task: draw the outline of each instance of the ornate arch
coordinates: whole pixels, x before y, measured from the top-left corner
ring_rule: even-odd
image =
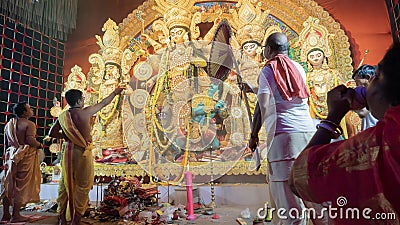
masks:
[[[284,23],[294,31],[298,36],[303,28],[304,21],[310,16],[318,18],[320,21],[320,25],[325,26],[329,33],[333,35],[331,46],[333,50],[332,56],[335,62],[335,66],[342,75],[350,80],[353,69],[349,40],[339,23],[332,18],[327,11],[326,11],[313,0],[262,0],[262,10],[269,10],[271,15]],[[147,27],[155,21],[163,16],[155,10],[156,3],[155,0],[148,0],[136,9],[134,10],[118,25],[121,36],[135,37],[141,32],[143,28]],[[198,0],[195,4],[207,2],[224,2],[235,3],[238,1],[226,1],[222,0],[216,1],[210,1]],[[213,17],[205,17],[202,22],[208,22],[213,21]],[[230,15],[228,14],[221,15],[229,20]]]

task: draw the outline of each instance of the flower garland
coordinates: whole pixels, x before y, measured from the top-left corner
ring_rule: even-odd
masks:
[[[170,133],[176,130],[172,129],[164,129],[157,119],[156,113],[157,103],[163,90],[165,91],[167,98],[170,91],[169,73],[166,70],[162,75],[157,78],[155,87],[154,88],[154,95],[151,96],[150,101],[150,111],[151,115],[150,120],[151,120],[150,127],[150,137],[149,168],[149,172],[150,182],[153,183],[152,173],[153,173],[152,169],[153,161],[155,162],[154,145],[153,140],[154,142],[154,135],[157,141],[157,142],[161,148],[165,148],[169,147],[170,143],[163,145],[159,138],[158,132],[154,129],[158,128],[157,129],[164,133]],[[184,157],[182,161],[184,167],[186,166],[188,161],[188,156],[190,136],[190,131],[188,130]],[[162,60],[164,66],[169,55],[168,51],[163,55]],[[184,177],[184,172],[178,180],[177,183],[180,183]]]
[[[110,114],[106,116],[100,111],[99,112],[99,116],[101,120],[100,123],[101,121],[102,126],[103,126],[107,125],[112,117],[115,113],[119,103],[120,97],[120,95],[116,95],[115,98],[114,104]]]

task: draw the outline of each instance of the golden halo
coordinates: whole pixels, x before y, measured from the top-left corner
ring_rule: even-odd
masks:
[[[139,62],[134,68],[134,75],[138,80],[142,81],[146,80],[151,77],[152,73],[153,75],[153,70],[151,66],[148,62]]]
[[[143,108],[145,106],[147,99],[149,96],[148,92],[142,89],[136,89],[133,93],[130,99],[131,104],[135,107],[138,108]]]

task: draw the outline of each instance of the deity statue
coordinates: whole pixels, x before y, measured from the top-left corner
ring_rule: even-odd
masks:
[[[262,51],[261,47],[266,29],[269,11],[261,11],[261,2],[254,4],[247,0],[241,0],[236,5],[236,9],[230,9],[232,16],[230,23],[236,32],[235,38],[233,40],[232,46],[235,47],[238,45],[240,51],[235,51],[235,57],[238,62],[240,73],[244,80],[250,84],[254,88],[258,86],[258,78],[263,62],[261,55]]]
[[[268,26],[268,20],[269,10],[262,11],[261,8],[263,3],[249,0],[241,0],[236,5],[236,9],[231,9],[232,19],[230,22],[236,31],[236,33],[231,44],[234,48],[236,45],[235,41],[239,47],[239,49],[233,52],[238,63],[239,71],[243,81],[249,85],[253,92],[247,93],[248,102],[251,114],[253,114],[257,101],[258,81],[261,70],[265,63],[266,62],[262,55],[262,47],[269,35],[275,32],[282,32],[278,25],[272,25]],[[232,72],[227,81],[232,85],[237,85],[237,74]],[[260,143],[263,149],[265,149],[263,144],[265,143],[267,135],[265,133],[265,128],[261,128]],[[249,137],[250,128],[248,123],[244,123],[245,131],[245,136]],[[251,156],[250,152],[246,151],[243,157]],[[262,151],[265,156],[267,151]]]
[[[308,74],[307,72],[306,82],[311,94],[309,98],[310,111],[311,115],[315,120],[315,123],[319,123],[319,120],[326,119],[328,110],[327,101],[327,93],[336,86],[346,83],[340,73],[334,68],[327,63],[332,54],[332,50],[329,44],[331,33],[330,35],[325,27],[319,24],[319,19],[310,17],[303,23],[304,27],[299,36],[299,41],[301,49],[301,53],[300,57],[302,62],[307,62],[307,66]],[[344,120],[340,123],[344,131],[344,137],[346,138],[354,133],[354,128],[350,124]]]
[[[111,93],[119,83],[125,82],[129,82],[130,78],[129,72],[133,64],[139,57],[127,48],[129,43],[127,37],[119,37],[118,27],[114,21],[108,19],[101,30],[105,32],[102,38],[96,35],[100,48],[99,52],[89,56],[89,61],[92,65],[88,74],[89,78],[88,92],[90,92],[90,96],[87,103],[92,104],[100,101]],[[93,141],[95,148],[94,153],[97,158],[102,158],[102,150],[124,148],[127,146],[124,137],[122,127],[121,109],[123,99],[123,95],[116,95],[110,104],[97,113],[92,131]]]
[[[220,143],[216,136],[215,121],[214,117],[225,108],[225,102],[219,101],[216,87],[205,71],[209,51],[207,46],[220,20],[216,19],[213,26],[200,41],[200,32],[197,24],[201,22],[201,13],[197,12],[193,1],[176,1],[175,3],[168,1],[156,0],[157,5],[156,10],[163,15],[162,19],[154,21],[152,25],[153,35],[143,35],[154,46],[164,46],[156,54],[148,56],[148,61],[157,71],[157,75],[147,81],[145,86],[153,86],[145,108],[147,127],[153,149],[157,149],[163,159],[172,162],[182,162],[183,166],[190,162],[202,161],[204,151],[208,149],[216,149],[220,147]]]

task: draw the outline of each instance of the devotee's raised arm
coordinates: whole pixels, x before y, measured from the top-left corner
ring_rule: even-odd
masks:
[[[355,93],[354,89],[350,88],[346,88],[344,85],[340,85],[328,92],[327,102],[328,104],[328,113],[326,123],[322,122],[322,124],[326,124],[324,126],[318,125],[317,127],[317,131],[306,147],[307,148],[317,145],[327,144],[330,143],[331,139],[336,139],[335,135],[333,131],[340,127],[340,122],[346,114],[351,108],[351,103]],[[332,131],[328,130],[332,128]],[[336,128],[334,127],[336,124]]]
[[[85,107],[84,109],[83,109],[86,115],[91,116],[93,115],[102,109],[102,108],[111,103],[111,102],[114,98],[116,96],[122,92],[126,87],[126,84],[119,84],[118,87],[105,98],[100,102],[92,106]]]

